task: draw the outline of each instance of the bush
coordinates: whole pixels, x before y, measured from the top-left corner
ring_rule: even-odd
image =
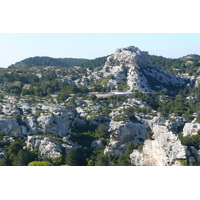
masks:
[[[31,162],[27,165],[30,166],[53,166],[50,162],[44,161],[34,161],[32,162]]]
[[[181,159],[183,160],[178,160],[181,164],[183,166],[188,166],[188,162],[187,159]]]

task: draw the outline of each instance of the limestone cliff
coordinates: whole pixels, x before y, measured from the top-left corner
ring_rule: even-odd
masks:
[[[154,131],[153,140],[145,140],[144,145],[142,151],[137,150],[133,150],[132,154],[130,156],[131,162],[133,165],[140,166],[166,166],[181,165],[179,161],[179,160],[184,159],[186,159],[187,155],[187,147],[182,145],[180,141],[177,136],[170,131],[169,130],[166,126],[156,125],[153,130]]]
[[[108,57],[102,71],[103,77],[109,78],[107,81],[106,86],[113,88],[118,88],[118,84],[122,83],[127,84],[128,91],[135,91],[135,90],[143,92],[153,92],[162,90],[166,90],[170,87],[174,89],[180,88],[185,82],[182,78],[175,76],[169,73],[165,72],[163,68],[159,66],[155,66],[150,64],[150,57],[148,52],[142,51],[136,47],[130,45],[129,47],[118,49],[112,55]]]

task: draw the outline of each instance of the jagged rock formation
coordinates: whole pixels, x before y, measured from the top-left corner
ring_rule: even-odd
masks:
[[[170,131],[169,130],[166,126],[156,125],[153,127],[154,135],[152,136],[153,140],[145,140],[144,144],[143,149],[141,152],[138,150],[133,150],[132,154],[130,156],[131,162],[133,165],[140,166],[166,166],[181,165],[179,161],[177,160],[186,159],[187,155],[187,147],[182,145],[180,141],[177,136]]]
[[[65,109],[61,106],[55,105],[43,105],[41,106],[37,105],[34,107],[32,107],[26,103],[23,104],[23,101],[19,101],[21,102],[18,102],[18,107],[14,106],[10,104],[1,106],[3,107],[2,111],[5,115],[0,115],[0,131],[1,133],[10,134],[15,136],[24,135],[32,135],[38,132],[48,132],[56,136],[61,137],[67,136],[70,132],[70,119],[73,115],[72,112],[67,109]],[[14,117],[20,114],[24,115],[23,116],[16,119]],[[10,114],[12,117],[4,116]],[[21,110],[21,114],[19,110],[19,108]]]
[[[67,135],[69,132],[69,121],[68,116],[61,116],[50,114],[46,114],[48,115],[41,115],[37,118],[38,126],[38,131],[43,132],[49,132],[56,136],[62,137]]]
[[[28,136],[27,143],[27,147],[33,149],[38,149],[40,152],[40,157],[48,157],[54,160],[61,155],[62,150],[61,149],[60,145],[56,142],[55,142],[50,139],[46,137],[40,136]]]
[[[170,88],[176,89],[181,87],[185,83],[183,79],[175,76],[169,73],[166,73],[162,67],[150,65],[150,58],[147,52],[142,51],[137,48],[138,47],[130,46],[126,48],[117,49],[114,54],[108,57],[102,71],[103,76],[108,78],[106,85],[107,86],[112,88],[116,86],[117,89],[117,84],[124,82],[129,87],[128,91],[135,91],[137,90],[143,92],[153,92],[162,90],[166,90]]]
[[[122,121],[116,122],[118,121],[111,121],[110,125],[110,129],[107,131],[111,132],[110,140],[109,145],[105,148],[104,153],[105,154],[110,154],[123,155],[124,151],[125,151],[126,147],[130,141],[137,142],[144,141],[146,138],[146,129],[144,125],[139,123],[126,122]]]
[[[68,138],[64,137],[63,140],[63,144],[60,144],[47,137],[41,136],[28,136],[27,140],[27,144],[26,146],[32,150],[34,149],[38,149],[40,153],[39,155],[41,158],[44,157],[48,157],[54,160],[60,156],[61,156],[62,151],[64,148],[65,153],[67,154],[69,150],[74,150],[80,147],[80,146],[77,145],[72,143]]]
[[[3,133],[15,136],[17,137],[17,136],[21,135],[22,131],[21,128],[17,122],[17,120],[11,117],[6,116],[2,115],[0,115],[0,133]]]
[[[183,135],[184,137],[189,136],[197,135],[200,130],[200,123],[195,123],[195,120],[193,120],[192,123],[186,123],[183,129]]]

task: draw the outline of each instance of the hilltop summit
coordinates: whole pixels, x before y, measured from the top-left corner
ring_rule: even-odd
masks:
[[[117,49],[112,55],[108,57],[106,62],[102,70],[99,72],[103,74],[103,79],[108,81],[103,81],[104,85],[111,88],[113,90],[119,90],[123,84],[123,90],[133,92],[131,91],[152,92],[156,92],[162,90],[174,90],[179,89],[185,84],[185,80],[181,78],[166,72],[162,67],[150,64],[150,57],[147,51],[142,51],[138,48],[134,46],[127,46],[129,47]],[[101,76],[99,75],[97,79]]]
[[[148,52],[144,51],[142,51],[138,48],[134,46],[129,46],[125,48],[116,49],[115,53],[107,58],[107,64],[110,64],[114,61],[112,60],[117,60],[122,63],[127,64],[129,64],[137,66],[148,66],[150,63],[150,58]]]

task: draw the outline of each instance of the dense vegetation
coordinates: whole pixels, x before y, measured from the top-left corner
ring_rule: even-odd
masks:
[[[104,65],[108,56],[103,57],[97,58],[93,60],[89,60],[80,64],[81,67],[85,67],[91,69],[93,69]]]
[[[9,67],[9,69],[1,69],[0,78],[0,102],[6,94],[19,97],[17,98],[44,99],[52,104],[54,100],[52,96],[56,96],[56,103],[61,103],[68,109],[70,109],[78,116],[76,109],[78,100],[84,100],[92,102],[92,106],[100,107],[95,112],[91,111],[84,119],[86,124],[80,127],[76,127],[72,129],[71,138],[72,142],[82,146],[76,150],[70,150],[67,155],[63,149],[61,156],[54,161],[49,158],[40,158],[38,149],[32,151],[25,147],[25,138],[21,137],[15,137],[10,135],[0,134],[0,147],[2,151],[7,154],[7,158],[0,158],[0,165],[33,166],[55,166],[59,165],[76,166],[126,166],[131,165],[129,156],[133,149],[142,149],[143,145],[143,141],[135,143],[131,141],[126,148],[124,155],[119,156],[115,155],[104,155],[103,151],[109,142],[110,134],[103,121],[100,125],[90,123],[98,116],[109,116],[113,110],[121,106],[131,98],[139,100],[148,105],[143,107],[131,106],[122,109],[120,114],[113,117],[113,121],[129,121],[135,123],[141,123],[135,115],[140,114],[150,117],[160,115],[173,122],[172,114],[183,117],[190,122],[196,117],[198,124],[200,121],[200,87],[186,88],[185,85],[176,88],[175,92],[171,93],[171,86],[168,86],[168,91],[162,91],[155,93],[143,93],[136,91],[132,94],[125,96],[111,96],[99,98],[94,94],[89,92],[107,93],[113,90],[105,85],[114,77],[112,75],[102,78],[95,82],[91,80],[91,85],[83,85],[73,82],[84,75],[89,70],[93,70],[101,67],[106,62],[107,56],[99,58],[92,60],[82,59],[62,58],[56,59],[48,57],[40,57],[28,58]],[[181,74],[186,73],[192,76],[196,77],[200,75],[199,66],[200,66],[199,57],[193,55],[192,58],[169,59],[161,56],[151,56],[151,64],[162,66],[167,71],[173,74]],[[191,137],[183,137],[181,132],[183,128],[180,125],[178,135],[183,145],[192,146],[199,150],[200,140],[199,134]],[[37,133],[50,138],[57,143],[62,143],[61,138],[55,137],[48,133]],[[102,139],[102,147],[97,150],[90,145],[97,139]],[[152,88],[159,84],[146,73],[146,77]],[[124,81],[118,85],[118,91],[127,91],[127,83]],[[19,125],[25,125],[22,121],[22,115],[13,115],[12,117],[16,119]],[[153,132],[147,132],[147,139],[152,139]],[[80,67],[72,67],[78,65]],[[1,110],[0,114],[4,114]]]
[[[199,59],[200,57],[197,55],[189,55],[178,59],[164,58],[166,57],[152,55],[151,58],[151,64],[161,66],[167,71],[175,75],[179,74],[180,73],[187,73],[191,76],[194,75],[197,77],[199,74],[200,76],[200,71],[198,71],[200,64]],[[188,61],[190,62],[187,62]]]
[[[53,66],[68,67],[72,67],[76,65],[79,65],[84,62],[88,60],[89,59],[67,58],[56,58],[46,57],[42,57],[36,56],[38,57],[32,57],[25,59],[10,66],[7,68],[23,68],[37,66]]]

